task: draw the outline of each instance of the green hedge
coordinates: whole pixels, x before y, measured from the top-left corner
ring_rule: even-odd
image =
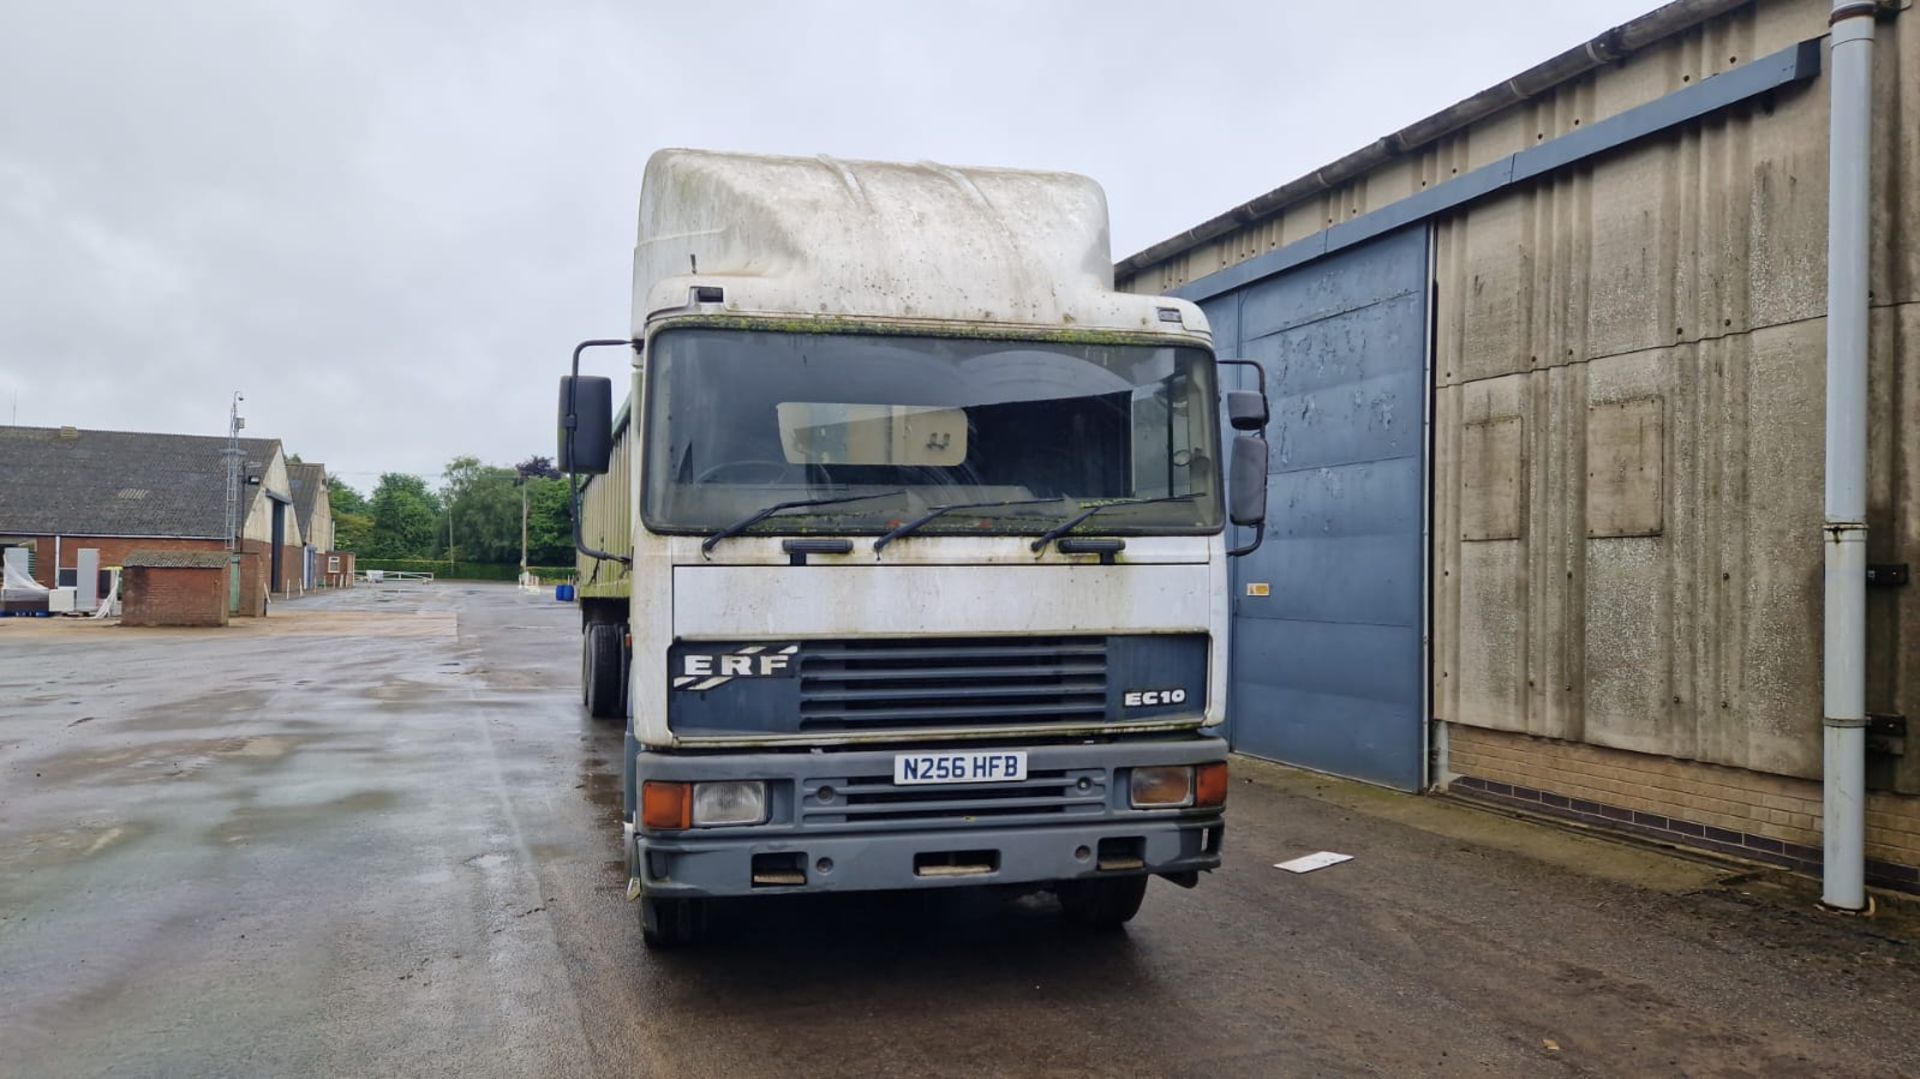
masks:
[[[517,581],[520,569],[515,564],[457,563],[445,560],[356,558],[355,571],[377,570],[399,572],[430,573],[437,578],[465,580]],[[536,567],[528,568],[544,582],[553,583],[565,581],[574,575],[574,567]]]

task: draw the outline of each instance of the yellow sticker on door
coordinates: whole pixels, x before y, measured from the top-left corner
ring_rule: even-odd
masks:
[[[1249,582],[1246,587],[1246,594],[1251,597],[1268,597],[1270,594],[1270,585],[1266,582]]]

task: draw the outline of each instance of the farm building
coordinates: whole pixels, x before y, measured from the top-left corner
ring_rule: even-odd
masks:
[[[1209,313],[1219,355],[1260,361],[1272,399],[1269,538],[1236,568],[1232,739],[1242,751],[1407,789],[1436,788],[1822,873],[1835,906],[1857,906],[1862,817],[1867,878],[1903,888],[1920,884],[1920,750],[1907,755],[1906,726],[1920,704],[1920,603],[1905,578],[1920,528],[1920,137],[1920,19],[1901,4],[1685,0],[1654,11],[1117,264],[1120,288],[1194,299]]]
[[[317,463],[290,462],[287,469],[290,489],[302,547],[300,570],[302,588],[344,587],[351,584],[354,571],[352,553],[338,551],[335,546],[335,530],[325,466]]]
[[[120,565],[134,550],[221,552],[227,550],[227,439],[211,436],[0,426],[0,547],[26,548],[31,575],[46,587],[73,583],[84,551],[98,551],[97,566]],[[228,579],[231,612],[262,615],[269,593],[295,593],[305,584],[306,553],[283,448],[277,439],[241,439],[242,464],[236,489],[238,532],[234,574]]]

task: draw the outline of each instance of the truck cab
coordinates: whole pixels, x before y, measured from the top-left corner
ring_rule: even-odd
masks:
[[[1104,196],[1092,181],[1069,174],[668,151],[654,155],[643,178],[631,338],[629,398],[614,422],[607,380],[574,374],[561,385],[561,467],[593,477],[579,508],[582,578],[620,584],[582,592],[583,693],[594,712],[625,719],[625,852],[648,941],[671,945],[699,936],[710,899],[805,892],[989,886],[1056,892],[1067,917],[1112,926],[1131,918],[1152,875],[1190,886],[1220,861],[1224,831],[1228,525],[1260,526],[1267,452],[1257,433],[1224,438],[1221,383],[1204,315],[1190,302],[1113,292]],[[1225,394],[1230,424],[1251,433],[1265,425],[1263,395]]]

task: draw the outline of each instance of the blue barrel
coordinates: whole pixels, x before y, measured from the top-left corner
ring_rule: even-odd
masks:
[[[555,597],[557,601],[564,602],[570,602],[574,600],[575,592],[575,587],[571,584],[558,584],[555,589]]]

